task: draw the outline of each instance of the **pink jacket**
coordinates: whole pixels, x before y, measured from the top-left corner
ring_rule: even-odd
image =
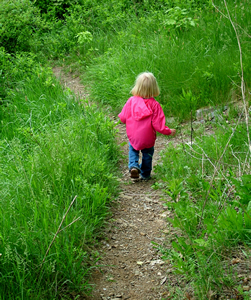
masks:
[[[154,146],[156,138],[156,131],[165,135],[170,135],[171,131],[165,124],[165,116],[163,111],[160,105],[154,98],[144,99],[138,96],[134,96],[129,98],[122,110],[120,114],[118,115],[121,121],[126,124],[126,129],[128,138],[132,146],[136,150],[141,150],[146,148],[150,148]]]

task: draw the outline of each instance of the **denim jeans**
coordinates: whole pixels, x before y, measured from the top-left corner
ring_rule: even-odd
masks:
[[[133,167],[134,168],[138,169],[140,173],[142,178],[145,179],[149,178],[151,173],[152,167],[152,159],[154,152],[154,147],[143,149],[141,150],[142,154],[142,162],[139,166],[139,151],[134,149],[129,142],[129,162],[128,166],[130,171]]]

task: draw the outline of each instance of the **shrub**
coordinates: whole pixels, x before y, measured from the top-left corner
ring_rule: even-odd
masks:
[[[27,0],[13,0],[15,1],[2,0],[0,7],[0,47],[4,47],[8,53],[14,53],[17,51],[24,51],[28,52],[30,50],[31,44],[36,42],[35,38],[44,26],[45,24],[40,15],[39,10],[32,5],[31,1]]]
[[[65,14],[67,9],[78,4],[80,4],[84,1],[80,0],[36,0],[34,3],[34,5],[38,7],[42,14],[45,14],[47,19],[53,19],[58,18],[63,19],[64,15]]]

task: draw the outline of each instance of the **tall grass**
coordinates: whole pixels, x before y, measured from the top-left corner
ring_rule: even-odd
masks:
[[[226,289],[238,291],[239,296],[245,299],[250,299],[250,292],[245,292],[244,285],[237,276],[237,270],[231,262],[232,258],[242,256],[244,265],[250,260],[251,232],[250,173],[250,157],[248,153],[246,127],[241,122],[234,131],[235,124],[231,123],[228,126],[223,117],[213,126],[214,134],[210,135],[202,132],[194,139],[192,147],[190,143],[176,146],[170,145],[163,153],[162,160],[156,169],[160,181],[155,184],[155,188],[162,188],[169,198],[166,204],[174,213],[174,218],[167,218],[169,225],[180,229],[180,234],[173,240],[171,249],[160,247],[164,258],[171,260],[177,273],[183,275],[189,281],[194,291],[194,295],[199,299],[210,299],[212,293],[222,295]],[[227,146],[231,136],[231,143]]]
[[[240,70],[238,46],[234,32],[229,21],[223,18],[214,10],[208,10],[200,14],[196,27],[186,25],[179,29],[167,28],[164,24],[168,17],[164,13],[158,17],[141,18],[137,23],[133,22],[116,32],[116,40],[112,39],[106,52],[95,60],[95,64],[88,68],[86,75],[87,80],[91,79],[96,82],[92,89],[92,94],[98,101],[111,106],[117,113],[129,96],[130,89],[133,85],[135,78],[139,73],[147,70],[153,72],[157,78],[161,89],[159,100],[162,104],[167,114],[179,117],[181,120],[188,117],[191,111],[203,106],[216,105],[232,101],[233,90],[238,90],[233,82],[238,82]],[[248,31],[250,27],[250,7],[244,3],[245,15],[241,9],[234,10],[233,6],[231,12],[237,14],[237,20],[244,29]],[[244,60],[246,84],[250,87],[250,77],[251,67],[248,59],[248,55],[244,55]],[[251,44],[247,35],[240,30],[243,45],[243,53],[249,53]],[[186,92],[191,92],[195,100],[192,104],[188,101],[184,102],[182,98],[182,89]]]
[[[238,98],[238,84],[240,71],[239,54],[235,34],[229,23],[205,1],[169,1],[170,7],[161,2],[130,5],[127,1],[104,3],[86,1],[81,5],[69,6],[69,13],[60,20],[53,19],[53,9],[46,20],[41,20],[37,10],[32,9],[30,1],[11,3],[4,0],[2,29],[9,39],[2,39],[1,43],[5,48],[0,48],[0,114],[1,120],[0,135],[0,195],[1,199],[0,218],[0,299],[48,299],[77,297],[90,289],[87,280],[90,269],[90,255],[95,260],[99,257],[91,246],[108,212],[109,201],[117,193],[117,182],[115,178],[118,151],[114,137],[114,126],[106,115],[97,107],[75,101],[74,94],[69,90],[64,91],[52,75],[51,71],[35,63],[36,59],[60,58],[65,62],[72,63],[71,68],[85,70],[84,80],[89,85],[92,80],[91,97],[108,106],[115,112],[119,111],[129,96],[129,92],[138,73],[147,70],[156,74],[161,90],[160,100],[166,113],[184,120],[197,108],[207,105],[217,105]],[[209,179],[212,174],[212,165],[206,160],[201,171],[198,159],[188,158],[184,148],[170,150],[169,154],[163,155],[163,164],[158,169],[164,188],[174,201],[171,206],[176,212],[176,219],[172,221],[174,226],[180,226],[189,241],[181,237],[173,244],[172,254],[162,248],[164,254],[176,263],[178,271],[187,275],[187,279],[195,278],[196,292],[201,300],[215,285],[210,276],[215,275],[216,285],[221,283],[222,272],[217,268],[221,263],[220,254],[238,243],[249,243],[250,220],[245,212],[250,210],[249,192],[250,177],[241,176],[240,181],[235,181],[235,177],[246,158],[245,140],[243,127],[239,126],[238,130],[242,135],[234,135],[232,149],[227,152],[218,176],[214,181],[203,216],[200,211],[209,188]],[[242,45],[245,77],[247,90],[250,86],[251,68],[248,54],[250,50],[250,4],[246,1],[239,0],[229,4],[229,8],[237,23]],[[221,125],[214,138],[207,137],[199,140],[195,149],[201,158],[201,148],[207,149],[213,161],[217,160],[221,149],[232,131]],[[65,219],[62,228],[45,258],[45,254],[72,200],[77,195],[76,199]],[[25,22],[33,19],[32,10],[36,12],[35,27],[29,27]],[[76,37],[87,32],[91,38],[82,42]],[[224,180],[232,186],[236,184],[237,197],[232,196],[231,190]],[[25,44],[32,53],[16,53],[22,49]],[[8,8],[19,20],[18,24],[14,24]],[[18,43],[11,32],[18,33]],[[224,12],[222,1],[216,2]],[[225,198],[228,191],[231,198]],[[12,57],[6,49],[11,49]],[[26,39],[29,31],[31,38]],[[224,274],[226,283],[229,278]]]
[[[87,281],[90,264],[90,256],[97,260],[95,252],[89,249],[108,212],[109,202],[117,193],[117,185],[115,175],[118,156],[118,150],[115,144],[114,125],[97,107],[76,101],[70,90],[64,92],[49,70],[45,69],[38,76],[34,76],[20,84],[14,94],[10,96],[6,105],[2,105],[3,112],[0,147],[0,196],[1,200],[0,221],[1,225],[0,246],[1,259],[0,264],[0,299],[52,299],[62,297],[66,299],[71,297],[71,293],[79,294],[88,292],[89,288]],[[63,230],[58,234],[43,264],[43,259],[50,244],[66,211],[75,195],[78,195],[62,226]]]

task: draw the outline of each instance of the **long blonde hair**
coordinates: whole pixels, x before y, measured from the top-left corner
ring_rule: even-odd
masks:
[[[132,88],[131,93],[135,96],[139,96],[143,98],[149,98],[158,96],[160,93],[160,92],[157,81],[154,75],[150,72],[145,72],[141,73],[137,76],[134,87]]]

